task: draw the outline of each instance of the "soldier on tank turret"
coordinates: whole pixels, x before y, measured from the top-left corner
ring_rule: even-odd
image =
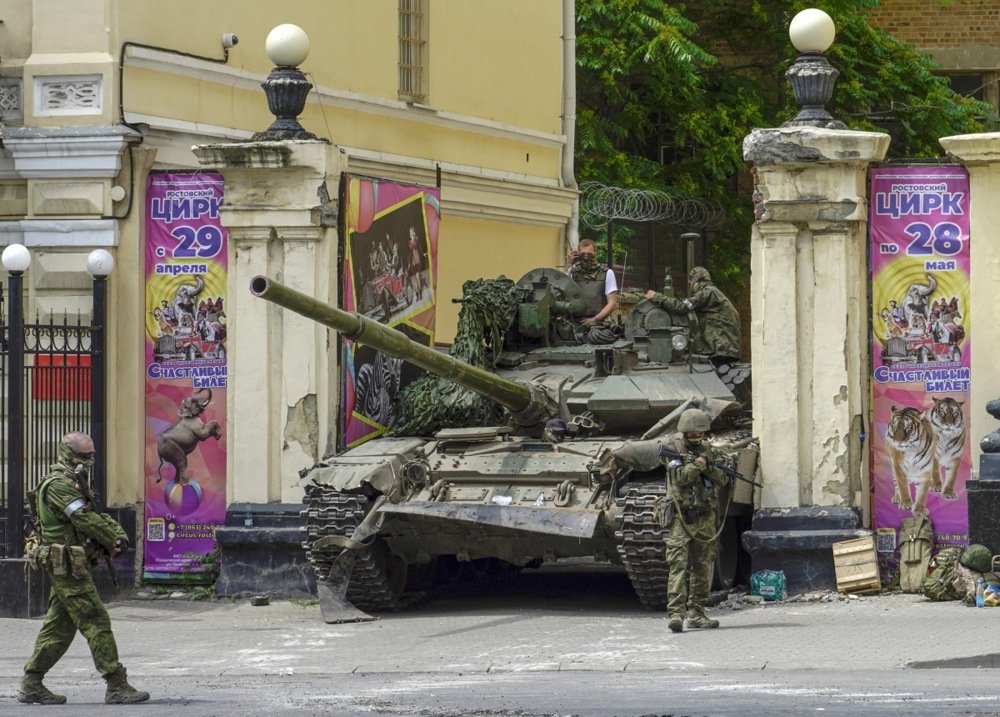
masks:
[[[617,307],[618,287],[614,272],[609,268],[598,263],[594,240],[584,239],[579,242],[578,249],[570,254],[570,264],[569,273],[582,291],[587,302],[588,310],[593,312],[591,316],[582,319],[580,323],[587,329],[586,339],[590,343],[612,343],[617,337],[605,323]]]
[[[685,615],[688,628],[718,628],[719,622],[706,616],[705,605],[708,599],[716,553],[718,490],[727,480],[725,473],[716,466],[717,454],[704,440],[711,427],[709,418],[702,410],[690,408],[684,411],[678,420],[678,432],[667,443],[667,447],[682,457],[669,459],[667,463],[668,494],[672,496],[674,510],[666,543],[666,559],[669,567],[668,600],[669,630],[679,633],[683,631]]]
[[[645,297],[668,312],[682,314],[694,312],[698,320],[699,328],[693,338],[693,352],[710,356],[714,362],[720,362],[738,360],[740,356],[741,327],[739,315],[732,303],[712,282],[710,274],[704,267],[696,266],[688,274],[689,285],[687,299],[677,299],[652,290],[646,292]]]

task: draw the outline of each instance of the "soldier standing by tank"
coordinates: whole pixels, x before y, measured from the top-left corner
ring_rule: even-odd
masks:
[[[719,622],[706,616],[705,607],[708,598],[716,553],[718,490],[727,480],[725,474],[713,464],[718,459],[713,449],[705,443],[705,434],[710,431],[710,421],[705,413],[695,408],[683,411],[678,423],[678,433],[669,439],[667,446],[683,456],[669,461],[667,465],[668,494],[672,496],[674,509],[666,544],[666,559],[669,567],[668,588],[669,630],[682,633],[686,615],[688,628],[718,628]]]
[[[87,640],[95,666],[107,683],[105,704],[131,704],[149,700],[150,693],[134,689],[127,681],[126,668],[120,663],[109,616],[96,590],[91,571],[96,560],[95,551],[105,550],[113,557],[128,548],[127,534],[110,516],[95,510],[88,484],[88,471],[94,465],[95,448],[91,437],[81,432],[70,432],[63,437],[59,446],[57,461],[36,489],[35,508],[40,534],[40,545],[27,557],[48,572],[51,584],[48,609],[33,652],[24,668],[25,673],[18,694],[18,702],[40,704],[64,704],[67,697],[52,693],[42,682],[44,676],[64,654],[79,631]]]
[[[724,293],[713,284],[709,273],[704,267],[696,266],[688,274],[689,291],[687,298],[680,300],[652,290],[646,291],[645,298],[669,312],[683,314],[694,311],[699,323],[699,330],[692,339],[694,352],[707,355],[717,362],[738,360],[740,356],[741,331],[739,314]]]

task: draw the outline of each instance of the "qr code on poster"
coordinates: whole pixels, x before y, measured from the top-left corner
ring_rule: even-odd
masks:
[[[151,542],[161,542],[165,540],[165,520],[162,518],[150,518],[147,523],[147,540]]]
[[[895,529],[891,528],[879,528],[877,531],[877,541],[876,550],[880,553],[894,553],[897,546],[897,534]]]

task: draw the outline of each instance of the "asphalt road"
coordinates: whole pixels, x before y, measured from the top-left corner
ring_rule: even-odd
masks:
[[[111,605],[111,615],[132,684],[153,694],[150,703],[128,707],[103,706],[103,687],[80,637],[45,682],[70,698],[68,706],[26,706],[16,703],[17,682],[40,621],[0,619],[0,715],[128,715],[242,717],[298,715],[441,717],[557,716],[604,717],[735,715],[926,715],[999,716],[1000,701],[996,667],[1000,666],[1000,610],[967,608],[957,603],[931,603],[918,596],[903,594],[745,606],[734,611],[724,603],[710,612],[722,621],[722,629],[671,634],[662,615],[646,612],[638,604],[621,572],[556,569],[528,572],[485,595],[440,597],[406,613],[383,615],[377,622],[325,625],[316,605],[278,601],[257,608],[244,601],[132,600]]]

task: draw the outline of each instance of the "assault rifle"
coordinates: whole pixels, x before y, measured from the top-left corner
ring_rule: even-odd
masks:
[[[95,513],[100,513],[99,506],[90,488],[89,481],[89,475],[82,464],[77,464],[76,468],[74,472],[82,494],[85,499],[91,506]],[[88,536],[87,542],[92,543],[99,550],[105,564],[109,573],[112,584],[117,593],[119,589],[116,572],[113,563],[110,551],[102,545]]]
[[[762,485],[745,476],[736,470],[718,462],[708,461],[708,465],[718,469],[731,479],[741,480],[750,484],[756,487],[762,488]],[[658,452],[660,456],[683,461],[687,458],[696,456],[679,452],[661,445]]]

